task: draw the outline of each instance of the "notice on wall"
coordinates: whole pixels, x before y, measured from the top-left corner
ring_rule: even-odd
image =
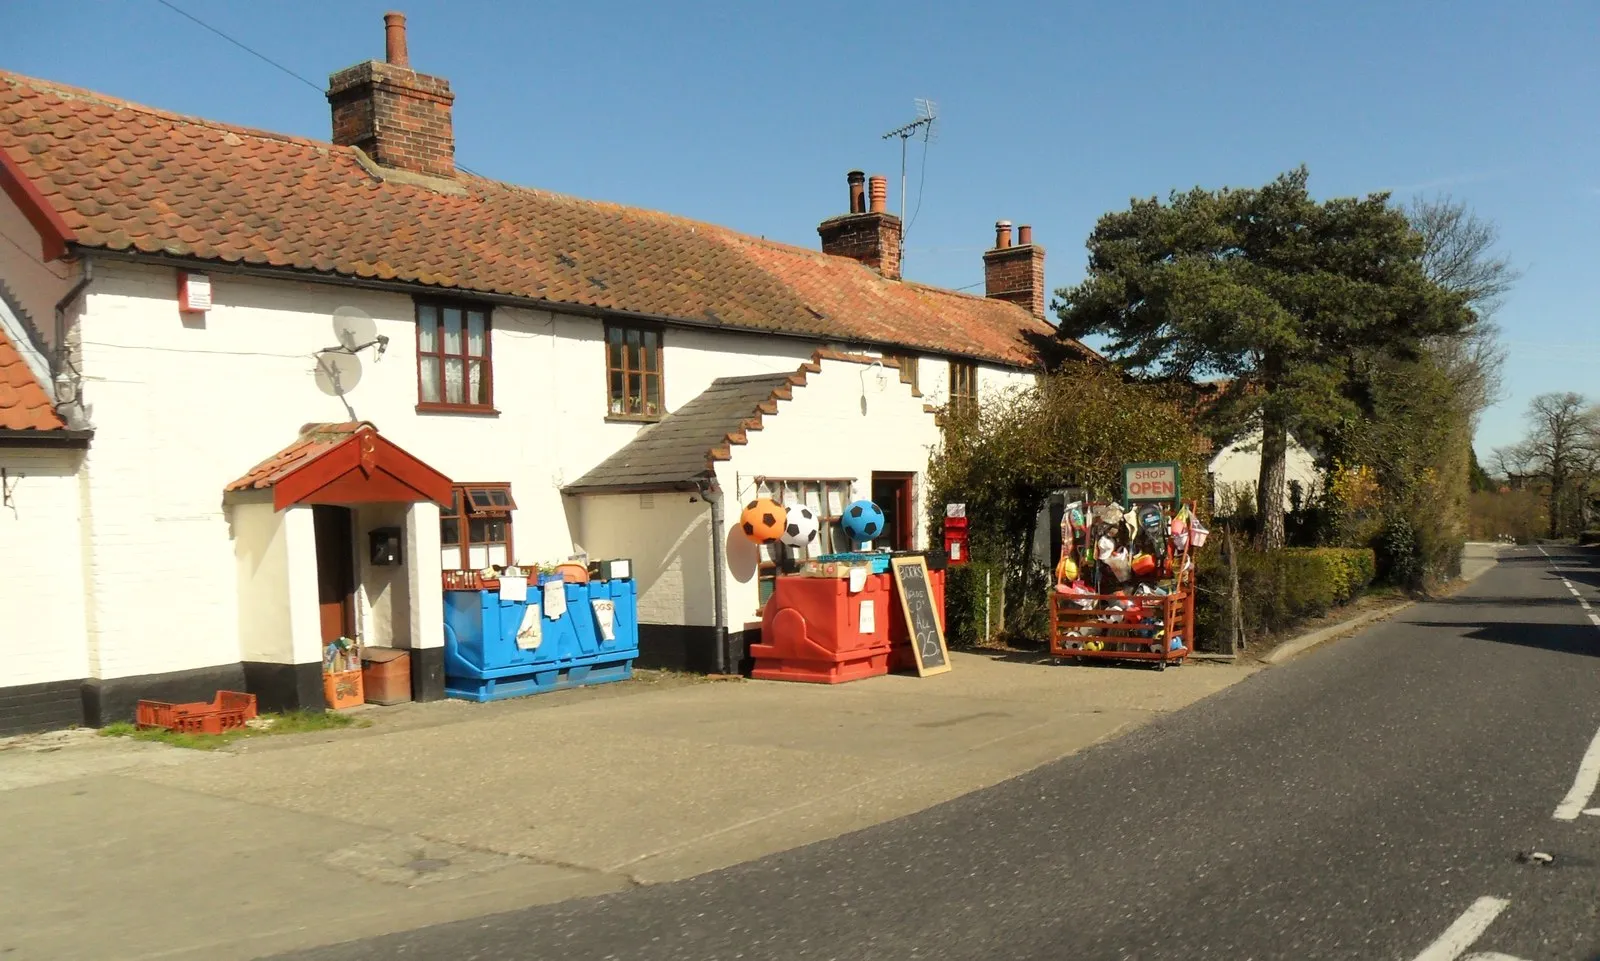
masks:
[[[849,574],[849,578],[848,589],[850,593],[858,593],[866,587],[867,568],[859,566],[850,567]]]
[[[527,577],[509,576],[502,574],[499,580],[499,596],[501,601],[524,602],[527,598]]]
[[[557,620],[567,612],[567,603],[564,581],[557,580],[545,583],[542,587],[542,608],[546,617],[552,620]]]
[[[604,641],[612,641],[616,640],[615,631],[615,602],[610,599],[591,599],[591,605],[601,637]]]
[[[538,604],[530,604],[524,609],[522,619],[515,640],[517,648],[521,650],[536,650],[542,642],[542,629]]]
[[[864,600],[860,602],[859,617],[859,628],[861,634],[876,634],[875,617],[875,606],[873,600]]]

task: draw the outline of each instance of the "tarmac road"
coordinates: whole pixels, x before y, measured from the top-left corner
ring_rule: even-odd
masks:
[[[1415,607],[1354,637],[1320,648],[1124,737],[911,817],[690,880],[285,955],[304,961],[388,961],[392,959],[682,959],[1069,959],[1295,959],[1538,961],[1600,960],[1600,798],[1590,801],[1600,770],[1600,554],[1554,547],[1507,550],[1498,565],[1455,597]]]

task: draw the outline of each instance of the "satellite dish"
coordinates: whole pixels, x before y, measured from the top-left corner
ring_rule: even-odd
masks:
[[[372,344],[377,340],[376,324],[370,315],[356,307],[343,306],[336,309],[332,315],[332,326],[337,344],[345,350],[352,352]]]
[[[362,378],[363,367],[360,357],[340,349],[329,349],[316,353],[315,381],[320,391],[329,396],[343,397],[353,391]]]

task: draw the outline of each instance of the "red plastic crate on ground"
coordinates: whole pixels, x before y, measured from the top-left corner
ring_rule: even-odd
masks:
[[[220,691],[212,702],[194,702],[178,704],[140,699],[136,708],[136,721],[138,728],[159,727],[183,733],[216,734],[244,727],[245,722],[257,716],[256,695],[236,692]]]
[[[780,576],[763,611],[762,642],[751,646],[754,678],[819,683],[839,683],[888,673],[890,596],[886,585],[880,576],[868,576],[864,590],[850,594],[847,579]],[[863,603],[871,603],[872,632],[862,632]]]
[[[888,671],[916,673],[916,661],[902,611],[898,587],[891,573],[873,576],[884,579],[889,596],[890,619],[889,630],[891,649],[888,661]],[[948,633],[948,626],[945,622],[946,615],[945,600],[946,570],[930,570],[928,578],[933,601],[942,628]]]

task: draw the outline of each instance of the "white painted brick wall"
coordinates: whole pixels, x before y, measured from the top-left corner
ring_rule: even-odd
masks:
[[[641,623],[709,626],[714,623],[714,588],[712,583],[710,506],[691,492],[659,492],[648,494],[590,495],[580,498],[582,545],[594,559],[623,557],[632,560]]]
[[[84,678],[88,675],[82,590],[83,566],[77,527],[79,451],[5,448],[0,449],[0,483],[4,496],[0,500],[0,687]]]
[[[763,430],[749,432],[747,445],[732,447],[732,459],[718,465],[717,474],[726,499],[729,628],[735,630],[756,617],[759,603],[758,567],[760,549],[736,530],[743,505],[754,496],[757,477],[854,479],[852,498],[870,498],[872,472],[905,472],[915,474],[912,511],[917,521],[916,545],[927,546],[924,495],[927,461],[940,436],[934,416],[924,410],[924,398],[916,397],[894,370],[840,361],[823,361],[821,373],[809,375],[806,386],[796,388],[791,401],[780,401],[777,414],[763,417]]]
[[[223,506],[222,487],[293,440],[304,423],[349,419],[342,404],[315,387],[313,354],[334,343],[331,316],[339,306],[356,307],[373,317],[377,331],[392,338],[383,359],[363,353],[363,378],[348,398],[358,418],[372,420],[394,442],[458,481],[509,481],[519,506],[513,521],[519,560],[562,559],[574,549],[562,484],[574,479],[632,437],[638,426],[605,422],[604,348],[599,320],[497,307],[493,327],[496,417],[417,413],[413,307],[410,296],[212,274],[215,308],[199,322],[178,315],[172,269],[103,262],[82,319],[83,364],[97,431],[86,474],[95,597],[90,619],[91,646],[101,676],[116,677],[224,663],[240,659],[237,564]],[[682,405],[718,376],[793,369],[812,353],[813,345],[781,338],[669,330],[663,344],[668,407]],[[424,625],[419,640],[435,643]]]
[[[7,196],[0,192],[0,237],[6,238],[0,241],[0,280],[20,303],[47,347],[54,334],[54,306],[77,280],[74,269],[61,262],[43,263],[41,247],[37,233]]]

